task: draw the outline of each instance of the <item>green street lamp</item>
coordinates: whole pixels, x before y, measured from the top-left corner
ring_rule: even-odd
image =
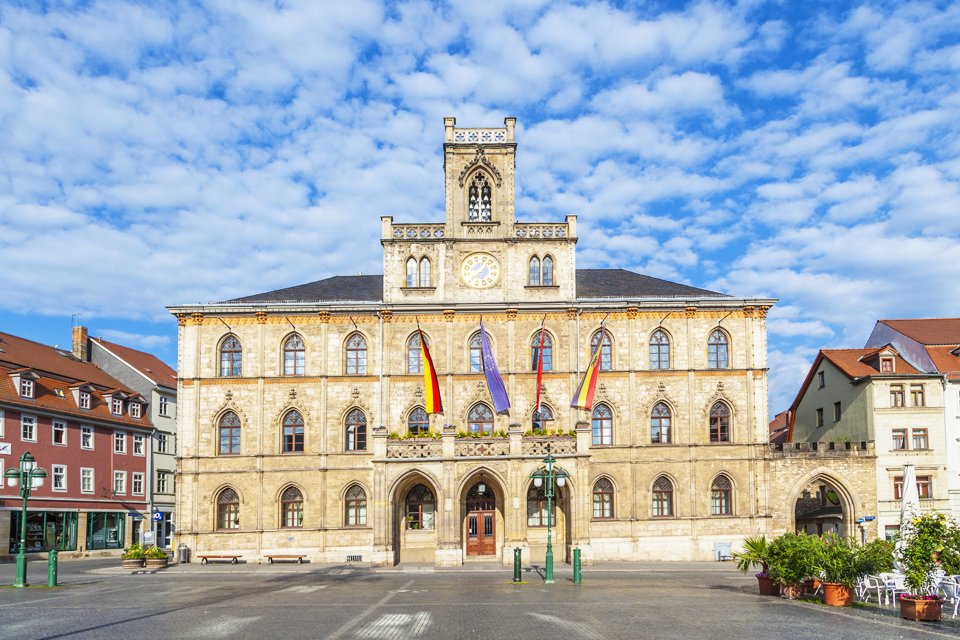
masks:
[[[553,512],[554,484],[560,487],[564,486],[568,475],[563,469],[554,470],[555,459],[550,452],[543,461],[546,468],[545,472],[539,471],[535,472],[529,477],[533,479],[534,486],[539,489],[546,481],[545,496],[547,500],[547,546],[546,550],[544,582],[549,585],[554,583],[552,536]]]
[[[20,495],[22,499],[21,523],[21,531],[19,549],[16,559],[16,575],[13,587],[27,587],[26,574],[26,541],[27,501],[31,494],[32,489],[40,488],[48,474],[45,470],[36,465],[36,460],[29,452],[25,452],[19,459],[19,468],[10,468],[4,474],[8,486],[13,487],[20,485]]]

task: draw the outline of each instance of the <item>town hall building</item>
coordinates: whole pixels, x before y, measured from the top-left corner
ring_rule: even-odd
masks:
[[[270,554],[302,554],[314,561],[454,565],[477,561],[510,562],[517,546],[526,561],[543,560],[549,517],[544,487],[532,481],[549,453],[569,478],[555,489],[553,531],[556,559],[566,561],[577,547],[585,560],[714,559],[718,548],[737,548],[745,536],[792,528],[792,507],[783,507],[817,477],[817,468],[777,480],[768,464],[766,314],[776,300],[738,297],[616,269],[577,269],[577,216],[542,222],[518,221],[515,210],[515,118],[505,118],[504,128],[460,128],[446,118],[444,148],[445,221],[407,224],[382,216],[383,275],[340,276],[223,302],[169,307],[179,320],[179,423],[176,537],[196,554],[232,553],[254,562]],[[496,414],[484,375],[479,331],[482,318],[511,404],[508,412]],[[596,397],[590,410],[572,409],[570,401],[601,338],[601,321],[605,322]],[[439,381],[444,413],[426,414],[421,338],[426,340]],[[541,412],[535,412],[541,326],[544,330]],[[863,509],[864,498],[851,489],[843,494],[850,519]],[[773,495],[777,482],[787,486],[782,499]],[[770,519],[781,511],[787,514],[777,526]]]

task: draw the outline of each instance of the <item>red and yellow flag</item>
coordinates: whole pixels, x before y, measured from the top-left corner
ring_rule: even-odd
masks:
[[[605,337],[604,323],[601,321],[600,334],[600,339],[592,354],[588,365],[580,384],[575,393],[571,402],[571,407],[589,410],[592,408],[597,382],[599,376],[601,356],[602,349]]]
[[[427,414],[441,413],[443,412],[438,378],[429,352],[424,334],[417,328],[420,335],[421,349],[421,355],[423,366],[425,393],[425,410]]]

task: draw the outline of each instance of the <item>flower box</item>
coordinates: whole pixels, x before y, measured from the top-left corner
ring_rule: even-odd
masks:
[[[940,621],[942,607],[944,600],[941,598],[918,598],[900,595],[900,618],[918,621]]]

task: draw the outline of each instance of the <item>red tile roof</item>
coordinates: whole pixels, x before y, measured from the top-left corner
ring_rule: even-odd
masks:
[[[893,374],[881,373],[878,366],[867,363],[867,357],[876,354],[881,350],[875,349],[827,349],[819,351],[823,357],[835,365],[839,370],[852,379],[878,375],[889,375],[920,374],[920,372],[897,354],[895,358],[895,370]]]
[[[949,345],[947,346],[928,346],[926,349],[934,364],[939,372],[947,375],[951,378],[956,378],[960,377],[960,356],[954,354],[957,350],[957,345]]]
[[[93,338],[91,339],[140,372],[155,384],[177,389],[177,372],[154,355],[106,341],[101,338]]]
[[[925,345],[960,345],[960,318],[929,318],[922,319],[880,320],[879,322]]]
[[[5,333],[0,332],[0,403],[16,406],[35,411],[47,410],[67,414],[72,414],[81,418],[101,420],[149,428],[148,418],[135,419],[126,414],[122,416],[113,415],[102,395],[112,390],[120,390],[132,396],[136,394],[93,364],[76,359],[72,353]],[[26,368],[35,371],[39,376],[34,385],[34,399],[21,398],[10,374]],[[70,388],[84,382],[93,384],[95,390],[91,393],[92,401],[90,410],[79,409]]]

